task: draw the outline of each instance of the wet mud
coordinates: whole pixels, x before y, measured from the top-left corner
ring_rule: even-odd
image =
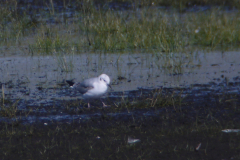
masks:
[[[138,108],[136,104],[123,105],[118,108],[111,104],[112,101],[119,101],[119,99],[110,98],[106,101],[113,106],[108,108],[103,108],[96,103],[94,107],[89,109],[76,106],[79,101],[71,102],[65,101],[58,104],[70,106],[62,114],[57,113],[61,105],[49,106],[45,113],[30,113],[28,116],[28,124],[24,119],[8,123],[1,121],[0,125],[2,129],[1,136],[1,149],[0,156],[7,159],[14,159],[18,156],[31,159],[125,159],[226,159],[239,159],[239,137],[238,133],[225,133],[221,131],[227,128],[235,129],[239,128],[239,112],[239,95],[230,93],[217,94],[201,94],[206,92],[206,88],[200,89],[192,95],[188,96],[180,103],[163,107],[157,105],[153,107],[143,108]],[[163,92],[178,92],[184,93],[190,89],[163,89]],[[141,90],[128,93],[132,96],[142,92],[151,96],[152,90]],[[141,141],[134,143],[128,143],[129,136]],[[138,99],[139,102],[142,99],[147,100],[147,95]],[[35,117],[31,123],[29,123],[30,117]]]

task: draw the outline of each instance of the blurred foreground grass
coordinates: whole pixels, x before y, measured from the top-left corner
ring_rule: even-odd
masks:
[[[236,106],[228,102],[218,104],[206,102],[196,104],[189,104],[186,106],[181,106],[181,110],[169,106],[159,112],[153,108],[146,110],[132,109],[117,116],[111,116],[108,111],[114,108],[106,108],[101,111],[101,116],[94,116],[89,119],[76,119],[71,122],[51,122],[41,121],[30,124],[23,124],[16,122],[0,122],[0,157],[3,159],[160,159],[222,159],[230,157],[234,159],[239,159],[240,155],[239,138],[238,133],[222,133],[223,129],[239,128],[239,117],[238,119],[239,110],[236,110]],[[128,141],[129,136],[140,140],[140,142],[131,144]],[[91,110],[85,109],[80,114],[92,113]],[[149,112],[155,110],[155,114],[150,115]],[[226,107],[228,112],[223,112]],[[146,113],[141,115],[135,113]]]

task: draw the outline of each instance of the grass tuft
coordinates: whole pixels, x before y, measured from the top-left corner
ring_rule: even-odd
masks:
[[[17,105],[19,100],[13,103],[5,99],[4,87],[2,84],[2,98],[0,102],[1,103],[0,110],[0,115],[4,117],[9,117],[11,118],[16,116],[17,110]]]

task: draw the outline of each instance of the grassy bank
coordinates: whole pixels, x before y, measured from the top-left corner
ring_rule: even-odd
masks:
[[[239,48],[240,42],[240,14],[236,11],[228,11],[213,7],[207,11],[197,12],[180,12],[172,9],[168,10],[153,6],[142,7],[137,9],[133,8],[129,10],[113,10],[109,8],[97,8],[92,4],[85,3],[80,10],[72,10],[67,14],[67,10],[57,11],[49,4],[47,8],[42,7],[35,11],[29,12],[20,12],[17,5],[6,7],[4,6],[0,7],[1,16],[0,17],[1,32],[0,37],[0,44],[3,48],[7,46],[27,47],[30,53],[37,54],[52,54],[59,51],[68,52],[75,50],[79,53],[88,51],[93,52],[99,51],[102,52],[129,52],[142,50],[152,52],[183,52],[195,49],[213,49],[230,50],[235,48]]]

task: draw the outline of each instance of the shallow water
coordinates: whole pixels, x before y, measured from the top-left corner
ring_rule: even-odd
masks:
[[[0,69],[1,83],[3,83],[5,88],[5,94],[12,94],[13,98],[18,98],[18,91],[23,89],[29,92],[29,95],[25,95],[24,98],[31,98],[37,93],[42,96],[47,95],[46,99],[49,99],[62,96],[56,90],[61,89],[63,95],[64,93],[64,80],[69,79],[73,79],[76,81],[80,81],[86,78],[97,76],[104,72],[111,77],[111,82],[113,86],[113,91],[120,92],[134,90],[142,88],[175,87],[188,87],[194,84],[209,84],[211,81],[217,84],[222,83],[224,79],[228,82],[234,82],[239,80],[240,66],[238,61],[240,57],[239,52],[232,52],[220,53],[216,52],[208,53],[199,53],[199,52],[192,55],[180,54],[173,54],[169,56],[152,54],[90,54],[50,56],[22,56],[0,57]],[[39,88],[48,89],[46,93],[39,92]],[[53,94],[49,91],[54,90],[58,93]],[[65,94],[64,97],[69,95]]]
[[[238,61],[240,58],[239,52],[227,52],[223,53],[215,52],[207,53],[197,52],[193,54],[172,54],[168,56],[161,54],[148,54],[144,53],[132,54],[90,54],[68,55],[59,54],[54,56],[8,56],[0,58],[0,74],[5,96],[8,99],[15,101],[19,100],[18,105],[18,110],[30,110],[35,113],[48,113],[47,108],[54,105],[61,106],[62,101],[81,99],[81,95],[77,92],[72,91],[64,81],[72,78],[76,81],[80,81],[86,78],[97,76],[104,72],[111,77],[112,88],[105,97],[113,98],[130,97],[134,97],[142,93],[141,89],[152,89],[161,88],[165,89],[174,88],[180,88],[185,89],[182,93],[183,97],[187,95],[189,96],[193,95],[197,97],[205,96],[209,94],[219,95],[217,94],[229,93],[239,95],[240,65]],[[54,117],[48,116],[49,119],[56,119],[60,120],[75,119],[64,112],[64,108],[58,107],[58,111],[52,110],[50,112],[54,113]],[[28,118],[30,122],[34,122],[34,116]],[[85,118],[92,115],[81,115],[76,118],[86,117]],[[36,119],[45,119],[43,115]],[[180,92],[175,89],[174,93]],[[42,107],[36,109],[36,106]]]

